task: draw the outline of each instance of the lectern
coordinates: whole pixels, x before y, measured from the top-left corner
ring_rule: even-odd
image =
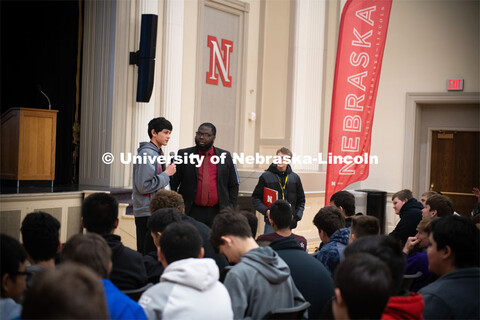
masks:
[[[52,187],[55,176],[56,123],[56,119],[58,110],[51,110],[27,108],[11,108],[1,116],[1,156],[0,175],[2,179],[17,180],[17,188],[20,180],[52,180]]]

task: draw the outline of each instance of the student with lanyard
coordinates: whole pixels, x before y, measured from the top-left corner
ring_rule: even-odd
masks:
[[[288,201],[292,207],[293,219],[290,228],[292,229],[296,228],[298,221],[302,218],[305,205],[305,196],[300,177],[292,171],[290,164],[292,153],[288,148],[283,147],[276,151],[276,155],[282,159],[282,161],[274,161],[278,164],[272,163],[266,171],[261,175],[252,195],[252,201],[255,209],[265,216],[265,227],[264,234],[275,232],[269,223],[268,218],[270,211],[269,209],[271,202],[279,199]],[[277,197],[272,201],[264,201],[264,192],[276,191]]]

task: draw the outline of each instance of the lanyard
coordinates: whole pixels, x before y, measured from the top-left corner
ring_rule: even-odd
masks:
[[[287,183],[288,177],[288,176],[287,174],[284,185],[281,184],[281,180],[279,176],[277,176],[281,190],[282,194],[282,200],[285,200],[285,191]]]

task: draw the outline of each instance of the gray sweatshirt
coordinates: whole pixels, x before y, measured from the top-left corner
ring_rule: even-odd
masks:
[[[138,151],[138,155],[142,158],[137,160],[137,163],[133,165],[133,181],[132,185],[133,191],[133,204],[135,217],[150,216],[149,205],[151,196],[157,191],[167,186],[170,180],[169,176],[164,172],[159,173],[159,165],[156,161],[156,157],[160,156],[160,151],[156,146],[149,142],[141,142]]]
[[[240,262],[231,268],[226,277],[224,283],[230,295],[235,319],[253,318],[258,319],[263,318],[268,312],[281,308],[289,308],[302,304],[305,300],[301,293],[296,287],[291,277],[289,268],[286,264],[271,247],[261,247],[251,250],[243,255]]]

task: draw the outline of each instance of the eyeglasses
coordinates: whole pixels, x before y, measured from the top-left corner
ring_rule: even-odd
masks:
[[[197,137],[204,137],[209,138],[214,135],[208,133],[204,133],[197,131],[196,134]]]
[[[32,272],[26,271],[25,271],[20,271],[16,272],[13,276],[19,276],[17,275],[23,276],[21,275],[28,276],[32,274]]]

